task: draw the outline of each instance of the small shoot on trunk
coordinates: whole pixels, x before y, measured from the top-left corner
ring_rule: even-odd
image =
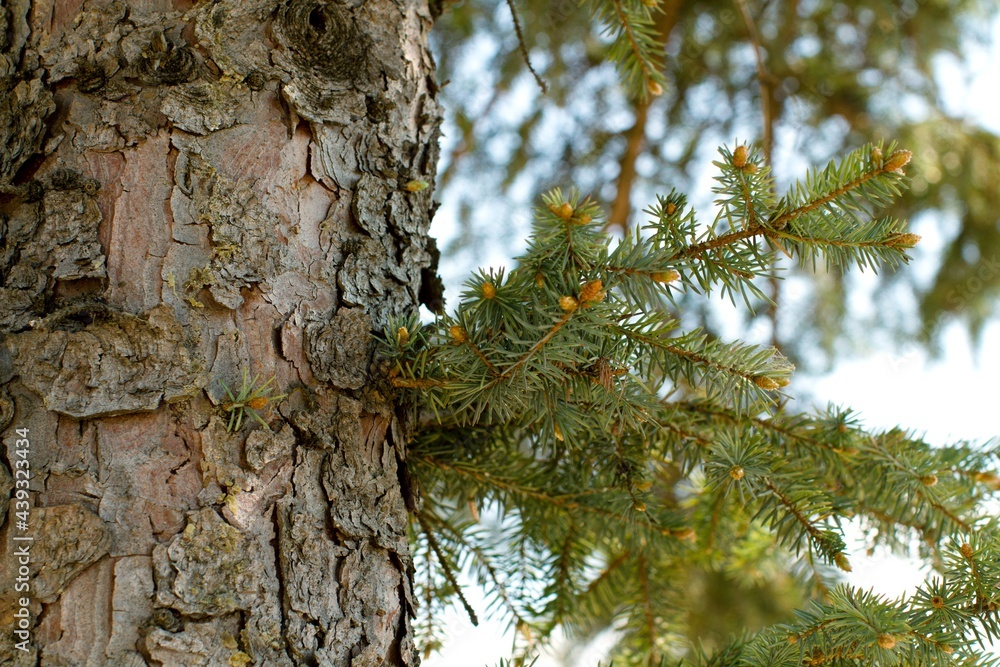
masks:
[[[260,376],[255,374],[251,380],[248,369],[243,369],[242,385],[238,393],[234,394],[222,380],[219,381],[230,401],[221,406],[230,416],[227,428],[228,432],[238,431],[243,423],[244,413],[248,414],[266,428],[271,429],[260,413],[270,404],[284,398],[287,394],[271,395],[272,389],[271,384],[275,381],[274,377],[259,385]]]

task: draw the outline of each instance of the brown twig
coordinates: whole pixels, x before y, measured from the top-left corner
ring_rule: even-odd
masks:
[[[620,23],[629,42],[632,51],[643,72],[644,77],[647,82],[653,80],[653,75],[648,65],[642,56],[642,52],[634,35],[627,19],[621,0],[613,0],[617,16]]]
[[[779,487],[769,478],[765,478],[764,485],[778,500],[812,538],[818,541],[822,539],[822,534],[809,519]]]
[[[638,560],[639,572],[642,589],[645,626],[652,651],[655,654],[656,631],[651,596],[649,588],[649,580],[648,565],[644,554],[640,553]]]
[[[774,215],[764,224],[749,225],[745,228],[727,233],[680,249],[665,262],[670,263],[682,259],[697,258],[706,252],[733,244],[741,240],[763,235],[770,238],[777,238],[781,236],[792,237],[787,233],[777,232],[794,219],[816,209],[857,188],[889,170],[882,167],[866,173],[854,180],[799,207]]]
[[[421,528],[428,540],[428,544],[440,563],[445,577],[452,586],[457,596],[461,602],[473,625],[478,627],[478,618],[474,610],[463,594],[462,589],[436,538],[427,525],[421,512],[417,511],[415,515]]]
[[[466,338],[465,344],[473,350],[474,352],[486,366],[492,376],[499,376],[498,371],[477,346],[470,340]]]
[[[610,325],[624,336],[639,340],[694,363],[710,368],[738,376],[749,382],[756,384],[758,376],[754,374],[741,371],[734,367],[719,363],[704,355],[666,343],[652,336],[642,334],[617,325]]]
[[[511,12],[520,50],[526,65],[536,81],[543,94],[547,94],[548,90],[546,83],[541,78],[534,68],[530,60],[518,14],[515,6],[512,0],[507,0],[508,6]]]
[[[574,312],[565,312],[563,317],[547,332],[545,336],[532,346],[532,348],[516,362],[505,370],[494,380],[487,387],[491,387],[500,381],[509,378],[513,373],[551,340],[555,335],[568,321]]]

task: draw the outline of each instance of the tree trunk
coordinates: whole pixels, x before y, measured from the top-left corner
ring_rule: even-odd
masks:
[[[4,444],[0,466],[0,545],[0,665],[417,665],[412,637],[405,450],[409,419],[373,366],[371,334],[424,301],[436,307],[436,251],[426,234],[433,208],[430,195],[436,162],[440,115],[427,39],[432,19],[425,0],[258,0],[87,2],[76,0],[8,0],[0,3],[0,233],[0,423]],[[271,394],[234,401],[225,392],[260,386],[272,378]]]

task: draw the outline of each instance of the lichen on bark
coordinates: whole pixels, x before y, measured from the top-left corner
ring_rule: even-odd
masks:
[[[160,307],[140,317],[115,312],[105,307],[93,307],[54,314],[39,322],[34,330],[7,336],[4,342],[13,357],[16,371],[25,385],[42,396],[47,409],[79,419],[155,410],[164,401],[172,401],[191,395],[207,383],[207,379],[186,343],[186,334],[167,308]]]

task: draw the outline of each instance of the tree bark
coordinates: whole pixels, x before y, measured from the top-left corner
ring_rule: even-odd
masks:
[[[0,521],[0,665],[417,665],[411,629],[411,563],[407,543],[407,508],[412,506],[404,464],[410,416],[383,381],[372,358],[371,334],[423,301],[437,308],[436,250],[428,236],[432,188],[415,191],[413,181],[434,182],[440,115],[427,39],[432,19],[425,0],[259,0],[87,2],[76,0],[8,0],[0,3],[0,233],[0,430]],[[286,398],[253,402],[267,427],[227,397],[255,378]],[[28,460],[30,516],[22,527],[17,502],[18,460]],[[23,598],[31,615],[28,651],[18,650],[16,634]],[[18,591],[18,549],[30,542],[28,592]],[[229,418],[243,411],[239,429]]]

